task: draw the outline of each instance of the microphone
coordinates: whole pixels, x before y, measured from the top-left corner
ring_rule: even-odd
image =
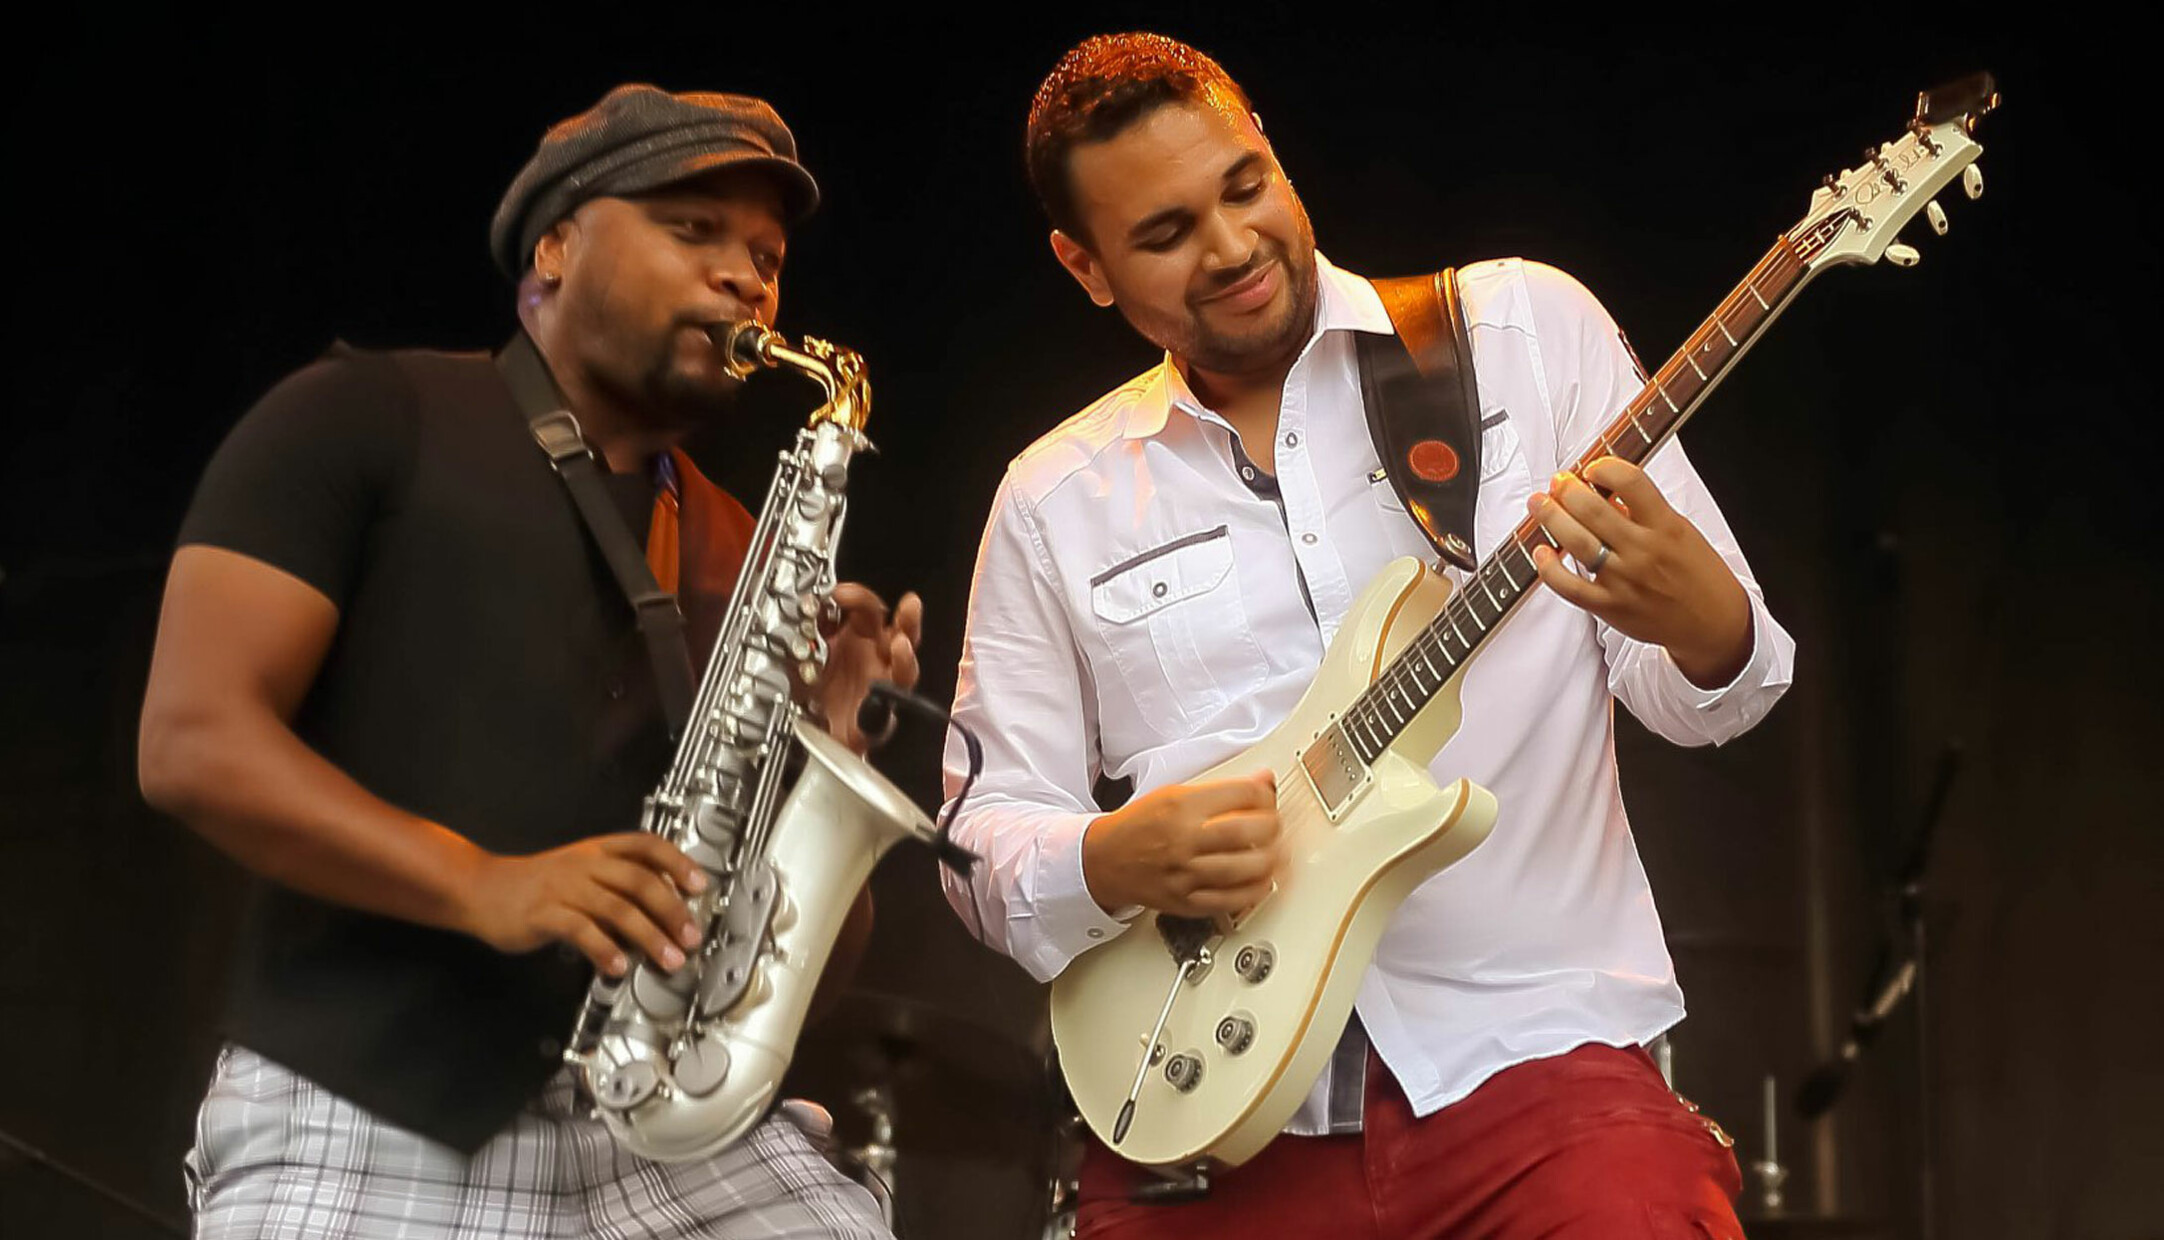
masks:
[[[884,690],[900,692],[886,682],[873,682],[865,698],[858,708],[855,720],[857,729],[866,738],[868,747],[877,748],[891,740],[898,727],[899,719],[892,700]]]

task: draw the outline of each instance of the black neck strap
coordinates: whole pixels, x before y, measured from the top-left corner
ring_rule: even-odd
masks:
[[[1356,355],[1370,435],[1391,486],[1444,561],[1470,572],[1476,565],[1472,536],[1480,473],[1480,413],[1468,332],[1460,306],[1454,269],[1430,275],[1373,281],[1397,332],[1395,339],[1357,332]]]
[[[635,614],[637,626],[646,645],[671,741],[680,738],[689,716],[695,687],[683,615],[674,594],[660,587],[637,540],[608,491],[599,466],[547,365],[529,336],[521,330],[498,353],[495,360],[534,437],[570,493],[591,538],[603,556]]]

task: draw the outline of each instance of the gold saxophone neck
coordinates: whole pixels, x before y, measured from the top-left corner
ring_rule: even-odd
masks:
[[[722,350],[725,368],[739,379],[766,368],[794,370],[821,383],[827,401],[809,417],[811,422],[837,421],[861,432],[869,416],[870,390],[861,355],[818,338],[804,337],[798,345],[759,322],[748,320],[712,326],[707,333]]]

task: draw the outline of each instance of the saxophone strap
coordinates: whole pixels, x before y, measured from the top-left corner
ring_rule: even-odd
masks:
[[[1431,275],[1372,280],[1396,331],[1396,340],[1356,332],[1356,356],[1371,439],[1393,489],[1442,559],[1462,569],[1472,571],[1476,562],[1471,540],[1480,472],[1480,410],[1469,337],[1460,302],[1454,268]]]
[[[633,609],[639,631],[645,643],[670,739],[679,739],[689,718],[695,689],[684,616],[674,593],[664,588],[606,488],[600,468],[560,390],[530,337],[520,330],[494,358],[535,439],[566,486],[588,532]],[[673,502],[666,486],[656,508]],[[659,551],[673,552],[675,540],[671,537]]]

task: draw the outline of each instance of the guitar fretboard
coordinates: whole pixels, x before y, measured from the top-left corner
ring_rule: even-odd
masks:
[[[1537,521],[1528,516],[1454,595],[1446,607],[1350,706],[1340,720],[1341,729],[1363,761],[1373,763],[1538,582],[1532,548],[1555,545]],[[1809,271],[1790,238],[1785,235],[1656,373],[1571,467],[1576,473],[1606,455],[1640,465],[1679,428],[1802,285]]]

